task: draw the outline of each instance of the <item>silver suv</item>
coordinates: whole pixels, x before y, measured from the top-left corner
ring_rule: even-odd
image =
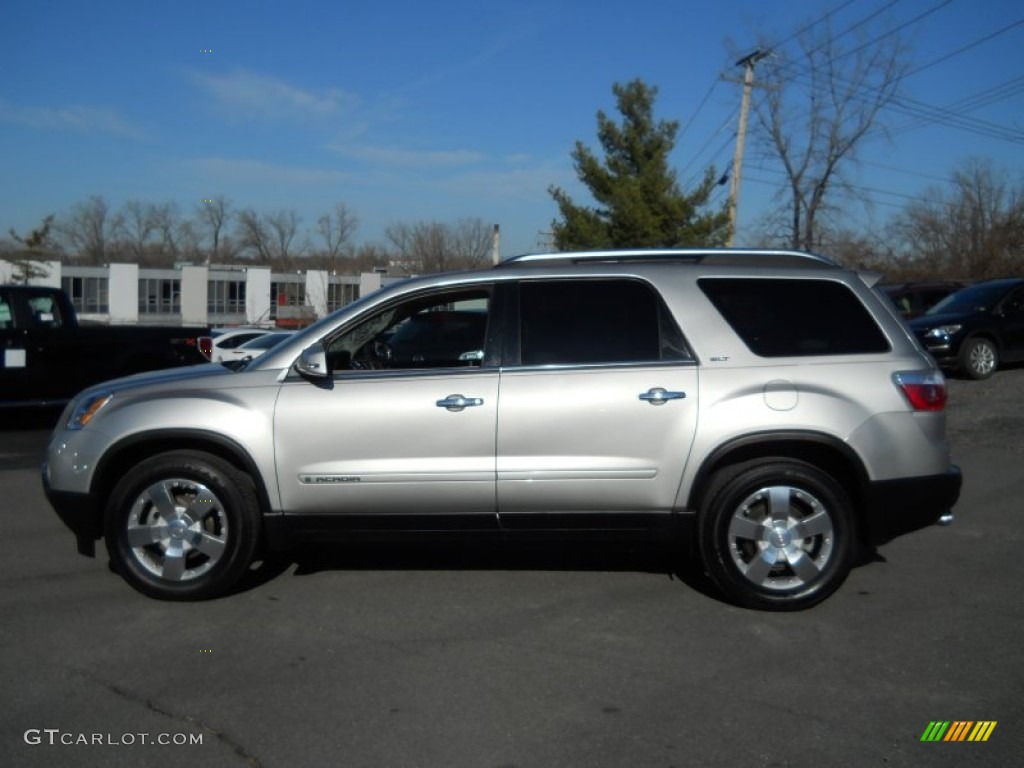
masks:
[[[489,270],[415,278],[364,297],[234,370],[213,364],[119,379],[84,391],[67,407],[49,445],[42,476],[48,497],[87,555],[103,535],[114,566],[136,589],[158,598],[197,600],[234,588],[259,553],[369,533],[568,534],[598,531],[613,536],[641,533],[682,537],[729,601],[760,609],[806,608],[828,597],[845,579],[860,548],[949,517],[962,483],[945,441],[945,379],[872,280],[820,256],[790,251],[679,250],[548,254],[513,258]]]

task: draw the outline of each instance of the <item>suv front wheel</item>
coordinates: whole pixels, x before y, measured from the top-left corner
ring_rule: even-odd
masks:
[[[154,456],[131,468],[113,490],[106,512],[105,535],[109,555],[117,571],[136,589],[152,597],[176,600],[204,599],[222,594],[237,583],[254,557],[258,541],[260,517],[256,495],[248,476],[218,457],[198,451],[176,451]]]
[[[961,350],[960,361],[961,367],[971,379],[982,380],[991,377],[995,372],[998,366],[998,351],[994,343],[986,338],[975,338],[965,341]]]
[[[753,461],[719,471],[712,479],[699,518],[700,550],[706,570],[727,598],[739,605],[768,610],[795,610],[807,608],[825,599],[839,587],[849,573],[855,552],[853,515],[850,501],[841,486],[821,470],[804,462],[780,457]]]

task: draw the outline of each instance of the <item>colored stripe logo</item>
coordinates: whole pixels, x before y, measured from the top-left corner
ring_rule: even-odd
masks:
[[[997,721],[931,721],[926,728],[920,739],[923,742],[936,742],[940,741],[955,742],[969,741],[974,742],[983,742],[988,740],[997,725]]]

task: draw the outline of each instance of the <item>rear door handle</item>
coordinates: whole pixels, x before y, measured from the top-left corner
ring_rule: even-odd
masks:
[[[672,391],[659,387],[650,389],[646,392],[639,395],[639,399],[647,402],[653,405],[662,405],[671,400],[682,399],[686,397],[686,393],[679,391]]]
[[[436,402],[436,406],[447,409],[452,412],[458,412],[463,410],[468,407],[480,406],[484,404],[483,398],[470,397],[466,397],[460,394],[454,394]]]

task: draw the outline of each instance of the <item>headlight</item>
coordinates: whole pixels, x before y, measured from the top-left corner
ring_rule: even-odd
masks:
[[[113,397],[113,393],[107,392],[101,392],[86,397],[77,402],[67,424],[67,429],[76,430],[84,428]]]
[[[938,326],[929,330],[925,335],[926,338],[940,339],[944,337],[950,337],[957,333],[962,327],[960,324],[951,324],[947,325]]]

